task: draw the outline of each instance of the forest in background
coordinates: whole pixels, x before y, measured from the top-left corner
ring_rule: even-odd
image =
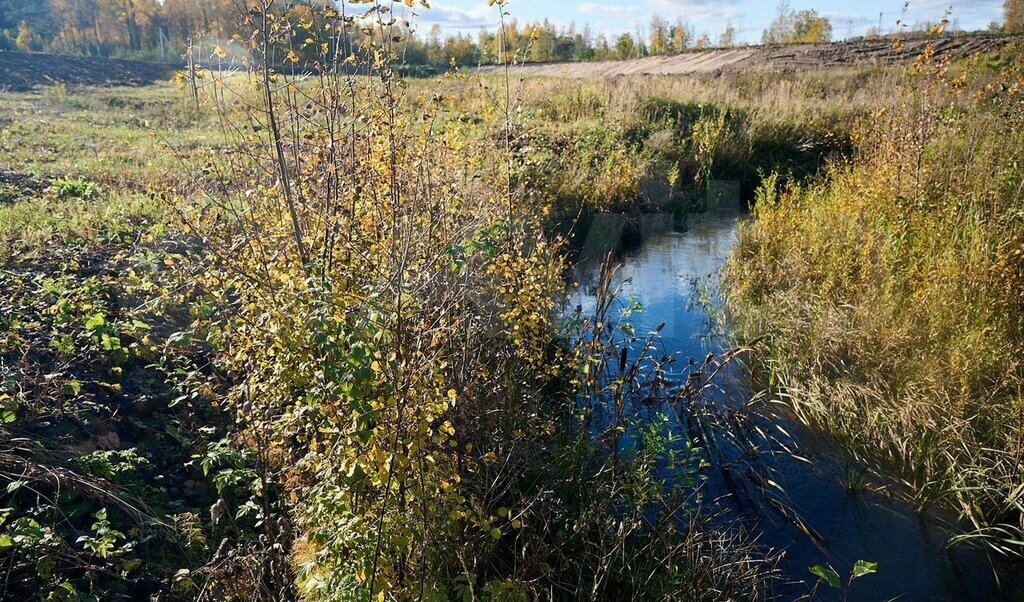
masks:
[[[781,573],[776,554],[702,494],[720,433],[750,439],[756,429],[702,401],[703,389],[678,388],[693,433],[633,420],[627,411],[665,383],[658,336],[631,329],[604,270],[595,312],[563,314],[573,232],[595,214],[665,212],[682,221],[706,206],[711,180],[738,179],[754,206],[723,283],[739,341],[763,340],[751,368],[774,385],[764,397],[831,439],[873,476],[849,478],[850,495],[863,495],[876,479],[921,510],[955,514],[949,543],[973,545],[1018,564],[1023,555],[1024,362],[1024,207],[1024,58],[1016,45],[954,62],[925,52],[905,68],[725,74],[715,78],[618,78],[592,81],[524,80],[453,70],[438,78],[401,78],[411,48],[378,7],[375,36],[322,7],[316,20],[282,6],[281,12],[240,14],[240,39],[252,44],[244,72],[215,71],[195,85],[81,89],[57,81],[29,93],[0,92],[0,435],[0,599],[290,600],[773,599],[781,582],[803,579],[808,598],[874,570],[874,557]],[[152,53],[145,30],[102,11],[80,38],[80,55],[118,35]],[[300,57],[334,67],[313,74],[276,68],[280,57]],[[34,39],[29,21],[15,38]]]
[[[217,46],[240,35],[237,25],[238,5],[232,0],[45,0],[39,2],[0,0],[0,50],[178,61],[195,40],[211,40]],[[709,32],[681,17],[671,20],[656,15],[646,27],[616,35],[593,32],[588,25],[561,27],[549,21],[523,23],[513,18],[492,29],[481,29],[477,34],[447,33],[437,24],[424,31],[402,18],[392,26],[403,41],[403,63],[412,66],[446,67],[453,63],[467,65],[501,63],[503,48],[521,62],[564,62],[618,60],[676,54],[694,50],[739,46],[738,28],[728,23],[721,32]],[[816,10],[795,10],[786,2],[779,3],[773,21],[762,30],[761,44],[825,43],[834,40],[833,22]],[[1003,24],[991,23],[988,32],[1020,33],[1024,28],[1024,1],[1007,0]],[[867,38],[896,34],[906,36],[932,32],[936,23],[899,23],[893,33],[884,33],[881,24],[864,32]],[[297,0],[286,11],[295,22],[310,18],[314,9],[321,8],[326,0]],[[946,29],[946,35],[962,34],[954,19]]]

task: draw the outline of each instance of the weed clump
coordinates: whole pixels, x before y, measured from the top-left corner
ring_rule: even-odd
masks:
[[[959,512],[967,533],[956,540],[982,544],[1004,554],[1020,557],[1024,518],[1019,498],[1024,422],[1024,325],[1022,239],[1022,188],[1024,63],[1018,59],[995,74],[972,63],[955,66],[925,56],[912,67],[904,97],[881,108],[855,132],[859,150],[852,164],[835,166],[825,181],[787,188],[765,187],[758,196],[752,222],[743,228],[726,277],[730,309],[745,334],[769,334],[774,342],[764,368],[785,386],[785,395],[798,417],[831,433],[879,471],[902,478],[919,506],[937,505]]]
[[[99,186],[95,183],[84,179],[76,178],[62,178],[53,181],[51,187],[57,197],[62,200],[72,200],[91,201],[97,199],[101,193]]]

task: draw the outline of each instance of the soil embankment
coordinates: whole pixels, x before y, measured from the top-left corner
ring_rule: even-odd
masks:
[[[824,44],[811,44],[780,46],[760,46],[694,51],[676,55],[647,57],[635,60],[574,63],[524,64],[511,68],[516,75],[581,78],[597,78],[627,75],[714,75],[729,72],[754,71],[787,71],[894,65],[904,63],[917,57],[931,44],[936,56],[960,58],[979,52],[996,51],[1012,43],[1021,43],[1021,37],[986,35],[972,35],[959,37],[916,39],[903,41],[899,49],[893,48],[893,41],[888,39],[862,40]],[[501,66],[480,67],[479,72],[485,74],[504,73]]]
[[[143,86],[170,79],[180,67],[172,64],[131,60],[90,57],[74,57],[48,54],[7,52],[0,51],[0,90],[23,92],[51,85],[56,81],[68,86],[95,86],[99,87],[122,86]]]

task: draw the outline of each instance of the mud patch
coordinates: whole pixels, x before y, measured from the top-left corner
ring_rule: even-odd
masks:
[[[88,57],[74,57],[36,53],[0,52],[0,90],[23,92],[49,87],[55,82],[74,87],[90,86],[97,87],[109,87],[122,86],[137,87],[168,81],[181,66],[174,64],[129,60]]]
[[[0,169],[0,206],[12,204],[22,198],[39,194],[48,186],[48,182],[31,174],[17,172]]]

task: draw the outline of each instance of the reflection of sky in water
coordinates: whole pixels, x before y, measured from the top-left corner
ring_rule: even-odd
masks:
[[[641,312],[633,316],[632,322],[641,336],[664,322],[665,327],[661,334],[666,348],[681,354],[684,360],[691,358],[703,359],[707,352],[716,348],[703,340],[710,332],[708,317],[698,305],[696,283],[701,288],[707,288],[733,246],[740,217],[734,213],[700,215],[692,220],[686,233],[664,233],[645,238],[639,250],[623,258],[615,275],[613,289],[618,291],[621,307],[632,297],[644,307]],[[571,299],[572,307],[582,306],[584,316],[592,315],[595,303],[594,292],[597,282],[597,271],[594,265],[586,264],[577,269],[576,276],[579,288]]]
[[[758,534],[761,545],[787,552],[781,569],[793,580],[813,583],[806,569],[815,564],[832,564],[844,577],[858,559],[879,562],[878,573],[856,582],[850,600],[1024,600],[1018,578],[1008,591],[997,592],[991,569],[981,554],[964,548],[954,551],[944,550],[945,533],[930,521],[923,520],[904,504],[895,503],[867,490],[852,495],[846,491],[846,470],[829,444],[786,422],[777,422],[795,435],[809,464],[784,457],[765,461],[769,477],[783,484],[787,495],[781,497],[823,540],[816,542],[768,507],[759,489],[738,468],[727,479],[721,470],[710,470],[705,488],[706,498],[726,498],[736,517]],[[725,341],[711,335],[711,320],[697,300],[697,286],[705,291],[717,284],[717,273],[735,243],[739,221],[745,218],[735,213],[712,213],[693,217],[686,233],[664,233],[645,238],[640,249],[623,257],[613,283],[623,308],[631,297],[642,305],[642,311],[630,317],[640,339],[664,321],[662,336],[663,352],[678,359],[668,374],[680,384],[693,368],[687,364],[692,357],[698,365],[708,353],[722,351]],[[589,263],[578,267],[575,274],[579,287],[571,299],[571,307],[582,307],[583,317],[594,314],[597,267]],[[733,368],[713,399],[737,401],[749,394],[743,372]],[[781,599],[787,600],[809,591],[805,583],[780,587]],[[633,407],[633,417],[642,422],[665,408]],[[679,421],[672,419],[669,428],[680,429]],[[822,599],[833,599],[828,590]]]

